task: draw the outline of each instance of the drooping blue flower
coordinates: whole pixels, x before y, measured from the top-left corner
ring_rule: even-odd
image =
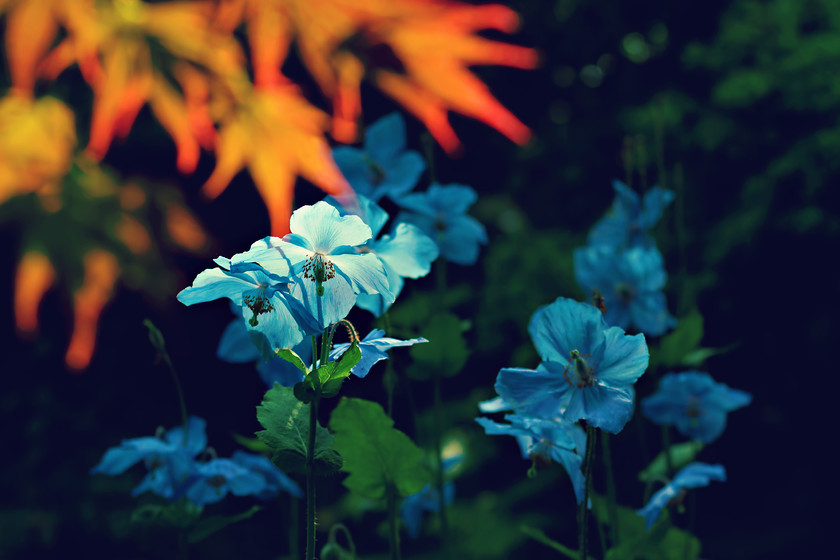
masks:
[[[423,337],[404,340],[400,340],[384,336],[384,330],[374,329],[359,342],[359,348],[361,352],[361,357],[358,363],[352,368],[351,373],[360,378],[364,378],[375,364],[380,361],[389,358],[387,353],[391,348],[411,346],[415,344],[429,342]],[[330,360],[335,361],[348,350],[351,343],[334,344],[330,354]]]
[[[220,267],[205,270],[196,277],[191,287],[185,288],[177,295],[177,299],[187,306],[226,297],[240,308],[247,329],[257,331],[266,337],[272,348],[289,348],[297,344],[306,336],[319,331],[320,327],[312,314],[289,291],[290,277],[270,273],[255,263],[220,257],[214,260]]]
[[[261,334],[255,336],[254,331],[249,331],[245,323],[241,318],[237,317],[230,322],[225,329],[220,339],[217,354],[218,358],[231,363],[256,363],[259,375],[268,388],[273,387],[275,381],[288,388],[303,380],[304,376],[303,372],[289,362],[275,357],[272,353],[267,341],[261,342]],[[291,349],[307,364],[311,363],[311,339],[305,338]]]
[[[585,481],[581,469],[582,460],[586,446],[586,435],[581,427],[559,418],[547,419],[527,417],[516,414],[504,416],[509,424],[494,422],[487,418],[477,418],[476,420],[485,430],[488,435],[511,435],[516,437],[524,458],[539,458],[545,461],[554,461],[560,463],[569,475],[573,484],[574,493],[578,504],[582,503],[584,497]]]
[[[371,200],[361,195],[357,198],[358,214],[371,229],[372,239],[356,250],[363,253],[372,253],[380,260],[387,275],[389,290],[396,299],[404,285],[404,278],[417,278],[427,275],[431,268],[431,264],[439,255],[438,247],[432,239],[417,227],[411,224],[403,223],[397,224],[390,234],[385,234],[377,239],[389,217],[386,211]],[[359,294],[356,302],[356,306],[369,311],[379,317],[393,304],[380,294]],[[345,213],[338,202],[328,196],[327,201],[336,205],[340,212]]]
[[[422,490],[405,498],[400,509],[400,515],[411,538],[416,539],[419,535],[423,514],[427,512],[440,512],[440,494],[436,486],[428,483]],[[450,474],[465,458],[463,453],[459,453],[442,459],[442,468],[445,475]],[[453,502],[455,493],[455,485],[451,480],[445,482],[443,486],[444,503],[448,506]]]
[[[263,494],[268,488],[268,483],[265,477],[230,459],[222,458],[217,458],[204,463],[196,463],[196,471],[194,475],[194,482],[187,488],[185,495],[192,502],[200,506],[220,501],[229,493],[239,496],[253,495],[258,496]]]
[[[336,147],[331,154],[342,173],[357,193],[377,202],[385,195],[395,201],[414,187],[425,168],[424,160],[416,151],[406,151],[406,134],[404,118],[398,113],[391,113],[372,124],[366,130],[363,149],[348,147]]]
[[[529,325],[529,331],[535,346],[543,361],[536,370],[520,368],[507,368],[500,370],[495,386],[499,396],[519,414],[532,417],[549,418],[560,416],[571,422],[584,418],[588,424],[612,433],[618,433],[632,416],[635,396],[633,385],[647,368],[649,359],[648,349],[643,334],[626,335],[620,327],[608,327],[597,307],[564,298],[559,298],[554,303],[540,308],[534,314]]]
[[[751,402],[752,396],[746,392],[730,388],[725,384],[716,382],[708,373],[696,371],[688,371],[680,373],[668,373],[661,378],[658,392],[642,400],[642,414],[656,424],[674,426],[682,434],[707,444],[718,438],[725,428],[727,413],[747,405]]]
[[[606,308],[605,319],[608,324],[626,329],[631,326],[651,336],[659,336],[675,325],[677,320],[668,313],[666,300],[663,291],[667,276],[661,254],[655,247],[636,247],[625,250],[619,250],[605,246],[587,246],[574,250],[575,275],[579,284],[587,293],[597,289],[603,295]]]
[[[266,483],[263,491],[256,495],[257,497],[264,500],[273,499],[282,491],[286,492],[294,496],[299,498],[303,497],[303,492],[299,486],[265,456],[241,451],[235,451],[231,459],[237,464],[248,469],[264,478]]]
[[[313,316],[320,317],[321,329],[345,317],[352,308],[359,293],[380,294],[391,303],[395,299],[388,288],[388,280],[381,262],[372,254],[358,252],[356,248],[365,244],[371,237],[371,229],[356,215],[341,216],[336,208],[323,200],[313,205],[301,207],[293,213],[290,222],[291,233],[281,239],[269,237],[255,243],[245,258],[275,274],[289,276],[293,282],[288,288]],[[319,285],[323,290],[322,296],[317,295]],[[233,262],[243,262],[241,257]]]
[[[605,216],[594,225],[589,234],[588,244],[595,246],[607,246],[617,248],[640,246],[648,247],[653,246],[654,242],[649,233],[659,220],[665,208],[674,198],[674,192],[656,186],[647,191],[643,198],[621,181],[613,180],[613,187],[616,195],[612,206]]]
[[[120,445],[107,450],[100,462],[90,470],[90,474],[120,475],[136,464],[143,461],[149,472],[131,494],[135,496],[148,491],[167,498],[172,498],[188,481],[196,469],[194,457],[203,451],[207,444],[205,429],[206,424],[203,419],[192,416],[188,418],[188,426],[186,437],[182,426],[169,430],[159,437],[142,437],[123,440]]]
[[[645,506],[636,512],[645,518],[646,530],[649,530],[660,516],[662,509],[674,503],[680,502],[686,493],[686,489],[708,486],[711,480],[726,481],[726,473],[724,467],[718,463],[714,465],[700,462],[693,462],[686,466],[674,477],[672,481],[656,492]]]
[[[474,264],[478,257],[480,244],[487,243],[486,229],[477,220],[467,214],[467,209],[477,201],[477,192],[470,187],[456,184],[442,185],[435,183],[425,192],[406,195],[399,200],[399,204],[406,211],[399,214],[397,221],[416,225],[437,243],[441,257],[456,264],[467,265]]]

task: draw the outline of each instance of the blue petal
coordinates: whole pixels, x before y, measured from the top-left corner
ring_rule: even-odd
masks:
[[[649,364],[649,351],[643,334],[627,335],[618,327],[609,327],[604,333],[604,349],[601,361],[597,366],[596,377],[609,385],[625,385],[634,383],[646,370]]]
[[[243,363],[256,361],[260,358],[260,354],[256,347],[253,343],[246,322],[241,317],[237,317],[230,322],[226,327],[220,339],[216,354],[219,359],[232,363]]]
[[[381,118],[369,126],[365,132],[364,147],[372,159],[381,164],[395,157],[406,148],[406,133],[405,122],[401,114],[396,111]]]
[[[375,242],[370,246],[376,255],[402,277],[417,278],[424,276],[430,272],[431,264],[438,256],[439,252],[436,243],[418,227],[407,223],[399,223],[393,235],[384,235],[381,240]]]
[[[511,410],[513,407],[508,404],[502,397],[495,397],[497,398],[479,402],[478,405],[479,410],[484,413],[491,413]]]
[[[565,298],[558,298],[554,303],[539,308],[534,314],[529,324],[529,332],[537,350],[543,360],[558,363],[564,367],[568,365],[569,356],[572,350],[577,350],[582,354],[589,354],[595,363],[599,363],[603,350],[605,324],[600,312],[596,307]]]
[[[183,426],[178,426],[167,431],[165,438],[169,443],[182,447],[193,457],[202,452],[207,447],[206,422],[204,419],[194,416],[188,416],[186,445],[184,445],[185,440]]]
[[[318,297],[316,289],[316,282],[300,277],[300,281],[291,285],[290,289],[293,296],[302,303],[308,313],[314,317],[318,317],[319,304],[321,309],[320,329],[325,328],[331,324],[344,318],[350,311],[356,302],[356,292],[348,279],[343,274],[338,274],[324,283],[324,296]]]
[[[371,175],[371,169],[370,158],[362,150],[355,148],[342,146],[333,149],[332,154],[334,160],[341,172],[356,192],[358,194],[370,197],[374,196],[374,188],[370,181]]]
[[[352,285],[355,293],[377,293],[381,295],[388,301],[393,302],[395,298],[388,289],[388,280],[382,264],[374,254],[347,253],[338,255],[331,255],[330,259],[334,265],[337,273],[344,276]]]
[[[526,415],[550,417],[557,416],[565,403],[563,398],[570,386],[562,377],[555,372],[543,370],[532,370],[521,368],[505,368],[500,370],[495,385],[496,392],[512,407],[519,412]]]
[[[673,479],[672,485],[679,488],[694,488],[706,486],[713,480],[720,481],[726,481],[726,475],[725,468],[719,464],[710,464],[699,462],[692,462],[684,467]]]
[[[290,228],[291,232],[307,240],[311,245],[312,251],[328,254],[343,246],[355,246],[362,245],[371,238],[371,229],[357,216],[352,215],[340,216],[338,210],[326,202],[320,201],[311,206],[303,206],[294,212],[290,220]]]
[[[642,207],[637,220],[639,227],[643,229],[650,229],[654,227],[661,217],[664,210],[675,198],[675,192],[664,189],[658,186],[655,186],[644,195]]]
[[[204,270],[198,274],[191,287],[186,288],[177,294],[177,299],[182,303],[188,306],[193,304],[215,300],[221,298],[228,298],[238,305],[242,304],[242,291],[248,289],[253,289],[256,284],[251,278],[244,274],[237,274],[218,268]]]
[[[259,493],[259,497],[265,499],[272,498],[281,490],[299,498],[304,496],[300,487],[290,478],[272,463],[267,457],[260,455],[248,453],[241,451],[235,451],[232,456],[232,460],[238,464],[264,477],[267,487],[265,491]]]
[[[387,163],[382,163],[385,173],[385,179],[379,186],[379,192],[388,197],[393,201],[399,204],[400,200],[415,186],[426,167],[424,160],[417,152],[410,151],[399,155]]]
[[[157,438],[151,437],[144,437],[131,440],[124,440],[121,445],[107,450],[98,464],[90,470],[91,474],[119,475],[137,463],[156,452],[163,453],[170,451],[172,447]]]
[[[568,407],[563,416],[571,422],[581,419],[585,419],[587,423],[613,434],[620,432],[632,416],[634,408],[634,397],[635,393],[631,386],[611,387],[600,383],[593,386],[571,391],[572,396]]]

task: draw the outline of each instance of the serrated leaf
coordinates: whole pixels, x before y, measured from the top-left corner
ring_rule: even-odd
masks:
[[[681,364],[685,356],[694,350],[700,343],[703,337],[703,317],[695,310],[679,321],[676,328],[671,333],[664,337],[656,350],[651,352],[651,367],[673,367]]]
[[[262,509],[260,506],[253,506],[248,510],[237,515],[229,516],[212,516],[199,520],[195,527],[191,529],[187,536],[188,543],[195,543],[200,541],[215,533],[229,525],[249,518]]]
[[[276,349],[275,356],[292,364],[305,374],[309,373],[309,370],[301,358],[291,349],[286,348]]]
[[[669,449],[672,465],[675,470],[679,470],[692,461],[704,446],[701,442],[692,440],[687,442],[671,445]],[[668,463],[665,451],[661,451],[655,458],[639,475],[639,480],[646,482],[651,482],[660,477],[664,477],[667,475]]]
[[[388,418],[381,406],[376,403],[360,399],[343,397],[331,415],[330,426],[335,433],[334,448],[340,452],[344,460],[342,470],[350,474],[343,482],[346,487],[364,496],[375,499],[382,498],[388,485],[392,485],[402,497],[421,491],[429,481],[429,474],[422,466],[422,452],[407,435],[393,427],[393,420]]]
[[[257,437],[271,448],[274,453],[272,459],[278,467],[286,472],[305,472],[310,416],[310,404],[304,404],[295,397],[293,389],[275,383],[274,387],[265,393],[262,403],[257,408],[257,418],[265,429],[256,433]],[[338,471],[342,464],[342,457],[333,449],[333,437],[326,428],[316,423],[316,434],[314,454],[314,469],[316,474],[328,474]]]
[[[427,378],[430,373],[446,377],[456,374],[463,368],[469,356],[466,340],[463,336],[463,331],[461,320],[453,314],[448,312],[438,314],[432,317],[430,321],[422,330],[422,335],[429,340],[428,344],[416,345],[411,348],[411,355],[414,361],[409,371],[409,375],[416,378]]]

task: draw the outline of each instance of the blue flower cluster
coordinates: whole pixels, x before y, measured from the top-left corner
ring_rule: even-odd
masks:
[[[498,423],[485,418],[476,419],[489,435],[503,434],[517,436],[524,457],[559,462],[570,475],[578,503],[584,500],[584,480],[580,470],[586,444],[585,433],[574,423],[584,419],[588,425],[613,433],[619,432],[632,416],[635,398],[634,383],[647,369],[649,358],[648,349],[643,334],[627,335],[621,328],[608,325],[597,307],[561,297],[552,304],[539,308],[530,320],[529,331],[542,361],[535,370],[520,368],[504,368],[498,374],[495,387],[500,398],[480,404],[482,412],[514,411],[505,417],[508,423]]]
[[[668,313],[663,290],[667,277],[662,256],[649,232],[659,220],[665,207],[673,200],[673,192],[655,186],[642,197],[619,181],[614,181],[615,199],[609,212],[591,230],[587,245],[574,251],[575,276],[580,286],[588,292],[596,290],[602,295],[605,308],[605,318],[608,323],[625,329],[632,328],[653,336],[662,335],[676,324],[676,320]]]
[[[187,305],[228,297],[237,318],[225,329],[216,354],[228,362],[257,362],[260,375],[269,387],[276,381],[290,387],[301,380],[302,372],[284,361],[272,359],[278,348],[291,348],[303,359],[312,358],[308,338],[347,316],[354,306],[381,317],[404,288],[404,279],[424,277],[439,256],[459,264],[473,264],[477,259],[480,244],[487,242],[483,225],[465,213],[478,197],[473,189],[460,185],[432,185],[426,192],[410,193],[426,166],[418,153],[405,150],[405,123],[399,114],[391,114],[370,126],[363,148],[342,147],[334,149],[333,157],[359,196],[340,200],[330,198],[295,210],[290,221],[290,233],[282,238],[266,237],[232,258],[215,258],[217,268],[205,270],[196,277],[192,285],[178,293],[178,300]],[[361,346],[363,356],[353,373],[364,378],[372,364],[386,356],[385,351],[393,346],[407,346],[425,339],[402,341],[384,337],[381,331],[374,336],[381,342],[366,339]],[[402,209],[394,221],[377,202],[386,198]],[[394,222],[388,233],[382,233],[389,221]]]
[[[91,474],[119,475],[142,461],[149,471],[132,493],[135,497],[148,491],[173,501],[184,497],[200,507],[220,501],[229,493],[239,496],[253,496],[265,500],[274,498],[282,491],[302,498],[302,492],[298,485],[280,470],[265,456],[237,451],[229,458],[203,458],[207,445],[204,419],[190,416],[186,432],[180,426],[153,436],[123,440],[120,445],[107,450],[100,462],[91,470]]]

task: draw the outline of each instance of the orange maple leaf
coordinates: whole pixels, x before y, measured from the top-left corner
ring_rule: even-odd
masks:
[[[224,4],[228,27],[240,17],[247,25],[257,85],[270,84],[282,79],[279,70],[292,39],[298,44],[303,61],[325,94],[333,100],[332,136],[341,142],[353,142],[357,135],[357,121],[361,112],[360,83],[366,77],[420,119],[447,152],[455,152],[461,145],[448,122],[447,111],[455,111],[485,122],[521,145],[529,139],[530,131],[490,94],[486,86],[467,69],[471,65],[496,64],[532,69],[537,63],[537,53],[531,49],[489,40],[475,35],[476,30],[491,29],[512,32],[520,20],[515,12],[501,5],[474,6],[443,0],[233,0]]]
[[[337,196],[353,194],[351,189],[332,159],[330,148],[323,135],[330,122],[327,115],[309,104],[299,93],[296,87],[290,85],[254,90],[250,97],[222,121],[216,149],[217,161],[215,169],[203,187],[204,194],[212,198],[218,196],[241,169],[247,167],[268,209],[272,235],[281,236],[288,232],[294,184],[297,175],[301,175],[328,193]]]
[[[214,6],[212,1],[178,2],[148,4],[135,0],[117,0],[112,3],[97,5],[95,10],[87,9],[85,1],[66,18],[68,35],[43,61],[40,68],[47,77],[54,77],[70,64],[77,62],[94,91],[94,104],[88,153],[97,160],[103,157],[114,138],[127,135],[140,109],[148,103],[154,115],[176,143],[178,169],[186,173],[194,171],[200,155],[200,146],[211,148],[215,137],[206,101],[196,87],[195,72],[204,72],[222,80],[247,81],[243,68],[244,58],[234,38],[215,29],[211,22]],[[163,74],[170,70],[185,89],[183,96]],[[152,49],[153,42],[164,46],[165,56]]]

